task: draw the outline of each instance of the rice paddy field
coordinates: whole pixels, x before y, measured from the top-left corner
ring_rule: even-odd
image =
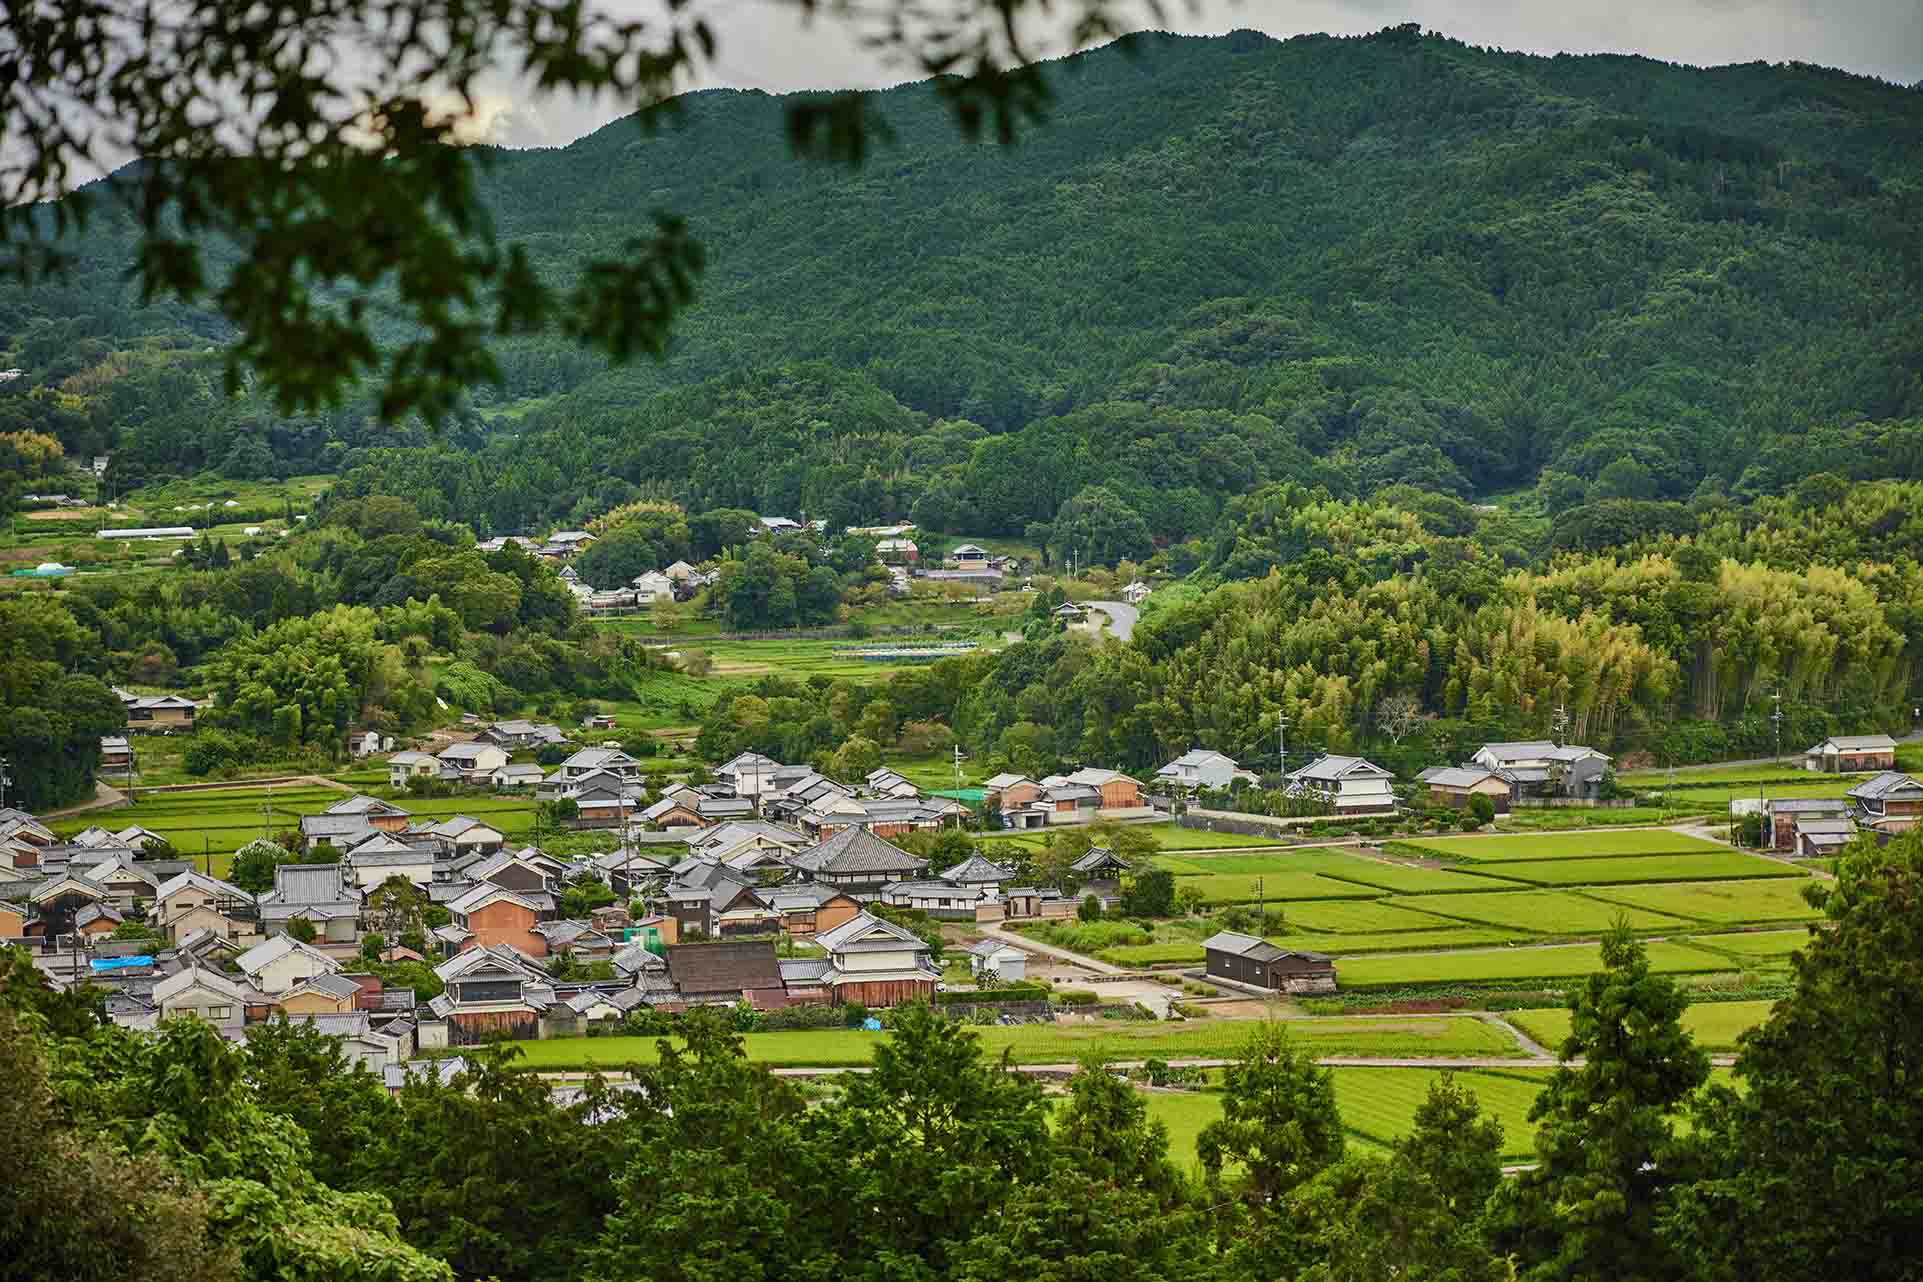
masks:
[[[1724,849],[1718,853],[1626,856],[1607,858],[1503,862],[1491,869],[1503,878],[1544,886],[1583,886],[1640,883],[1681,883],[1718,880],[1782,878],[1801,879],[1807,874],[1786,863]]]
[[[1385,1149],[1406,1136],[1413,1127],[1415,1114],[1442,1070],[1411,1068],[1339,1068],[1332,1069],[1338,1108],[1352,1148]],[[1457,1070],[1454,1080],[1474,1093],[1484,1113],[1501,1122],[1504,1134],[1502,1156],[1507,1160],[1526,1160],[1532,1156],[1534,1128],[1527,1117],[1545,1075],[1483,1070]],[[1202,1128],[1221,1117],[1222,1097],[1219,1091],[1148,1091],[1145,1102],[1151,1116],[1163,1122],[1168,1131],[1170,1158],[1185,1167],[1196,1161],[1196,1141]]]
[[[1585,893],[1595,899],[1716,925],[1739,925],[1784,921],[1813,920],[1822,915],[1802,897],[1807,879],[1783,878],[1598,887]]]
[[[1089,1055],[1109,1061],[1187,1058],[1234,1058],[1261,1021],[1222,1019],[1187,1024],[1090,1022],[1084,1025],[1032,1025],[976,1028],[984,1054],[998,1058],[1006,1050],[1016,1064],[1076,1063]],[[1503,1031],[1469,1015],[1300,1019],[1285,1021],[1290,1038],[1317,1055],[1386,1058],[1451,1056],[1481,1058],[1523,1058],[1519,1045]],[[834,1067],[867,1065],[884,1034],[850,1030],[749,1033],[743,1038],[748,1059],[774,1067]],[[517,1042],[524,1066],[539,1071],[617,1069],[631,1062],[650,1063],[657,1058],[658,1038],[610,1037]]]
[[[1592,973],[1601,967],[1599,943],[1514,947],[1454,952],[1348,957],[1337,960],[1337,981],[1343,989],[1393,988],[1424,984],[1463,984],[1545,982],[1570,979]],[[1672,974],[1711,973],[1733,969],[1729,957],[1676,942],[1659,939],[1646,945],[1651,971]]]
[[[1664,829],[1631,829],[1618,831],[1589,831],[1565,833],[1474,835],[1455,837],[1413,838],[1397,843],[1439,858],[1478,862],[1542,861],[1557,858],[1588,859],[1611,856],[1702,853],[1727,850],[1724,845]]]
[[[1620,918],[1635,930],[1687,929],[1691,923],[1669,914],[1644,908],[1609,903],[1565,890],[1532,890],[1515,892],[1399,897],[1387,902],[1391,905],[1470,923],[1551,934],[1599,933],[1608,929]]]
[[[79,814],[48,825],[62,837],[94,825],[116,830],[132,825],[143,826],[166,838],[185,856],[210,856],[215,876],[226,872],[232,852],[253,839],[297,827],[301,816],[320,813],[353,794],[344,789],[292,784],[276,788],[259,785],[191,792],[149,793],[126,805]],[[511,838],[527,836],[535,823],[532,797],[475,796],[398,801],[415,818],[436,820],[463,813],[494,826]]]
[[[1809,940],[1808,929],[1740,932],[1693,936],[1691,945],[1731,957],[1746,964],[1768,966],[1772,965],[1785,966],[1790,955],[1806,946]]]
[[[1699,1002],[1688,1007],[1682,1017],[1682,1025],[1706,1051],[1729,1052],[1736,1050],[1736,1039],[1740,1033],[1765,1021],[1774,1005],[1771,1001]],[[1538,1009],[1506,1012],[1503,1017],[1535,1041],[1553,1052],[1570,1033],[1571,1015],[1567,1009]]]

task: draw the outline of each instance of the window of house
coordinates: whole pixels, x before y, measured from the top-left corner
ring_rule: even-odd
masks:
[[[208,1018],[216,1020],[223,1020],[231,1017],[232,1006],[221,1005],[207,1008]]]

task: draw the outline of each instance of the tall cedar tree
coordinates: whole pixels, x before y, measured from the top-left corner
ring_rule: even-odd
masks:
[[[1834,888],[1810,887],[1832,924],[1812,928],[1809,946],[1792,958],[1796,986],[1763,1026],[1744,1035],[1736,1069],[1741,1092],[1720,1087],[1706,1093],[1687,1152],[1700,1174],[1678,1192],[1663,1235],[1708,1281],[1785,1282],[1815,1277],[1891,1282],[1923,1277],[1923,832],[1911,832],[1881,849],[1864,837],[1839,861]]]
[[[1491,1209],[1492,1243],[1518,1260],[1524,1282],[1662,1282],[1688,1277],[1686,1262],[1657,1234],[1657,1217],[1665,1191],[1675,1181],[1670,1159],[1676,1109],[1708,1079],[1709,1060],[1679,1023],[1688,999],[1672,979],[1651,974],[1643,946],[1621,922],[1602,939],[1603,970],[1588,977],[1571,998],[1572,1029],[1558,1052],[1564,1061],[1532,1107],[1538,1165],[1499,1189]]]

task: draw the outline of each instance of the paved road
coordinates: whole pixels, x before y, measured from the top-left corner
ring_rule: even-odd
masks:
[[[1085,603],[1089,608],[1100,611],[1109,617],[1108,631],[1123,642],[1129,641],[1140,613],[1136,607],[1121,602],[1107,601],[1091,601]]]

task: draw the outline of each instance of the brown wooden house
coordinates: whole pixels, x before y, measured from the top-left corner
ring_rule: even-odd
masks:
[[[1204,941],[1207,975],[1246,985],[1291,993],[1328,993],[1336,990],[1336,974],[1333,962],[1322,954],[1283,949],[1264,940],[1234,932],[1222,931]]]

